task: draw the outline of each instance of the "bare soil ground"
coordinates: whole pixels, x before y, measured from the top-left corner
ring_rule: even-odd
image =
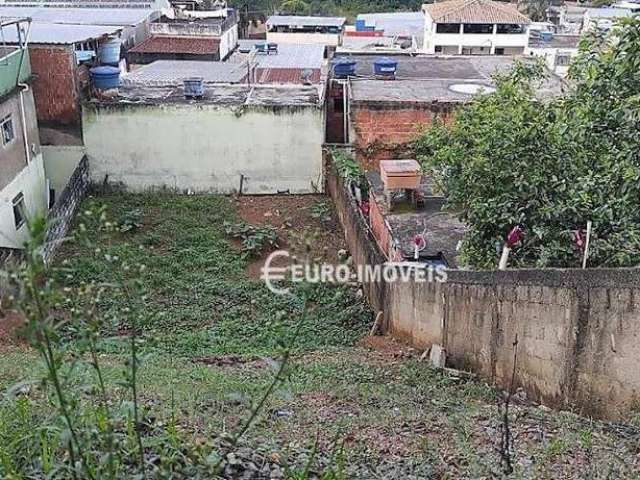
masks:
[[[238,196],[234,201],[238,215],[247,223],[257,226],[268,225],[278,229],[278,244],[281,249],[285,249],[298,256],[312,258],[334,263],[339,261],[338,252],[346,247],[341,229],[329,199],[323,195],[301,195],[296,196]],[[252,261],[247,270],[249,276],[256,279],[260,277],[260,270],[268,253]]]
[[[24,324],[24,319],[22,315],[17,312],[10,310],[5,310],[0,315],[0,347],[11,345],[20,345],[24,343],[24,339],[22,336],[20,331]]]

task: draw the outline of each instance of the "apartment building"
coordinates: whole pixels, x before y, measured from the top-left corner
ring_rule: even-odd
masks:
[[[29,237],[27,222],[31,218],[46,214],[48,203],[48,191],[40,145],[33,93],[30,86],[31,70],[28,52],[25,43],[27,37],[23,35],[16,46],[0,47],[0,251],[5,252],[22,248]],[[11,30],[21,33],[28,31],[29,21],[25,19],[5,19],[0,22],[1,33]]]
[[[491,0],[450,0],[442,2],[422,5],[425,16],[424,52],[428,54],[449,55],[514,55],[523,54],[529,43],[529,30],[530,20],[518,11],[513,5]]]

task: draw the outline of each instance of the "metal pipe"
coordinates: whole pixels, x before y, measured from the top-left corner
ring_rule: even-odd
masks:
[[[584,254],[583,258],[582,269],[586,269],[589,255],[590,241],[592,233],[592,221],[588,221],[587,224],[586,242],[585,243]]]
[[[348,84],[349,80],[342,82],[343,92],[343,143],[348,145],[349,141],[349,123],[348,100]]]

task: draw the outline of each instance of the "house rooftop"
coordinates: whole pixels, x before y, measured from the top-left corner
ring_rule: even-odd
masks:
[[[470,24],[530,24],[530,19],[518,11],[517,7],[507,3],[490,0],[448,0],[446,1],[423,5],[423,11],[431,17],[435,23]]]
[[[245,81],[247,74],[246,67],[240,64],[233,64],[225,62],[175,60],[159,60],[139,68],[121,78],[124,85],[163,86],[181,85],[186,78],[201,77],[207,83],[241,83]]]
[[[401,52],[402,50],[393,37],[383,36],[352,36],[348,35],[343,38],[342,45],[336,48],[337,53],[345,53],[349,52],[356,53],[374,53],[378,51],[383,53],[396,51]]]
[[[43,7],[11,7],[0,5],[0,17],[29,17],[35,22],[61,24],[127,26],[135,26],[149,19],[153,20],[159,17],[159,13],[149,9],[133,8],[65,8]]]
[[[197,103],[229,105],[320,106],[324,96],[324,84],[310,86],[296,85],[248,85],[246,65],[235,63],[199,61],[176,61],[160,60],[140,68],[122,77],[122,85],[119,91],[120,97],[114,100],[117,103],[159,104],[164,103],[188,103],[194,101],[185,99],[183,82],[186,78],[201,77],[205,84],[205,96]]]
[[[160,53],[213,55],[219,51],[220,39],[215,37],[181,36],[159,35],[153,35],[131,49],[130,48],[129,53]]]
[[[574,49],[578,48],[581,37],[580,35],[564,34],[554,34],[548,39],[544,39],[542,35],[538,34],[536,35],[531,32],[529,40],[529,47],[536,48],[555,48]]]
[[[326,46],[319,44],[302,44],[286,43],[278,44],[278,52],[274,54],[260,53],[256,52],[256,44],[265,43],[264,41],[249,40],[239,40],[239,46],[229,60],[232,62],[246,61],[249,55],[253,52],[253,63],[259,68],[282,68],[321,69],[326,62],[325,56]]]
[[[603,19],[612,18],[621,18],[634,16],[638,12],[633,12],[627,9],[609,7],[603,8],[587,8],[585,14],[589,16],[590,19],[594,19],[599,18]]]
[[[32,22],[29,38],[29,44],[35,44],[68,45],[101,38],[112,35],[116,35],[121,31],[121,27],[111,26],[87,25],[73,25]],[[18,32],[14,29],[8,29],[4,34],[4,41],[8,43],[18,43]]]
[[[390,13],[367,13],[358,15],[356,20],[364,20],[367,26],[374,26],[376,30],[383,30],[385,36],[390,37],[400,36],[405,37],[423,37],[424,33],[424,22],[425,20],[423,12],[394,12]]]
[[[346,17],[333,17],[299,16],[282,16],[276,15],[268,18],[266,23],[267,27],[280,26],[284,26],[301,28],[318,26],[325,27],[331,27],[342,28],[346,22]]]
[[[355,102],[395,103],[402,102],[412,103],[449,102],[464,102],[473,98],[474,92],[479,89],[490,90],[493,85],[492,76],[496,73],[503,72],[513,67],[515,61],[533,62],[533,59],[502,56],[461,56],[443,57],[423,56],[419,57],[399,56],[391,57],[397,61],[396,80],[377,80],[373,73],[374,62],[381,57],[373,55],[357,55],[352,57],[357,61],[356,76],[351,79],[351,99]],[[557,77],[549,76],[538,89],[540,97],[555,95],[561,92],[563,84]]]
[[[118,97],[109,99],[92,100],[92,104],[105,105],[164,105],[168,104],[183,105],[203,105],[271,107],[309,107],[320,108],[322,104],[322,90],[314,86],[283,86],[234,84],[206,84],[203,97],[197,100],[184,98],[184,88],[180,85],[164,85],[156,86],[147,84],[127,82],[120,87]]]

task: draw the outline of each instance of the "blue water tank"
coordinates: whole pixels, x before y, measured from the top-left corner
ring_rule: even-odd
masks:
[[[335,79],[336,78],[344,79],[350,76],[354,76],[357,64],[356,60],[346,57],[340,57],[332,60],[332,66]]]
[[[204,83],[202,77],[190,77],[183,80],[184,88],[184,93],[185,97],[190,98],[199,98],[203,97],[204,93]]]
[[[121,43],[121,39],[114,39],[102,44],[99,48],[99,59],[102,65],[118,65],[120,60]]]
[[[548,42],[552,40],[553,38],[553,34],[554,33],[545,31],[540,33],[540,38],[541,36],[542,41]]]
[[[374,74],[377,76],[387,78],[395,78],[397,67],[398,62],[390,58],[383,57],[378,59],[374,63]]]
[[[258,53],[264,53],[267,51],[267,47],[266,43],[257,43],[256,42],[255,47]]]
[[[90,69],[90,77],[95,88],[99,90],[106,90],[118,88],[120,84],[120,69],[112,66],[100,66]]]
[[[358,18],[355,22],[355,27],[357,32],[365,31],[366,27],[366,21],[364,20],[358,20]]]

